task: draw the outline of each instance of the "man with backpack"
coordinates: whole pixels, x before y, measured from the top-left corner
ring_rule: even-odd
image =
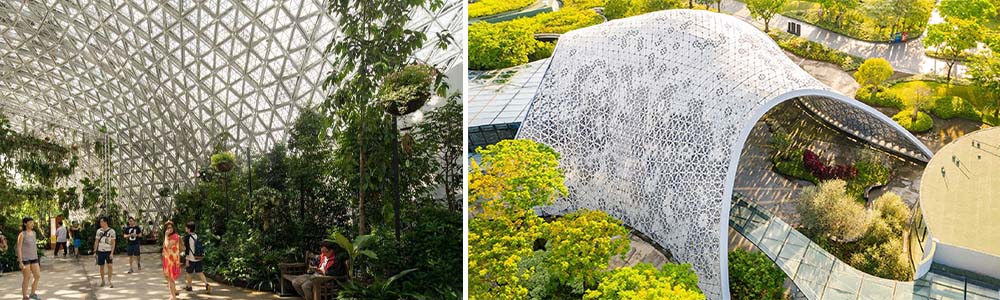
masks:
[[[129,264],[130,270],[126,273],[130,274],[134,273],[133,268],[134,264],[140,261],[140,247],[142,231],[141,227],[138,226],[134,217],[129,217],[128,224],[124,229],[124,237],[128,240],[127,248],[127,252],[129,259]],[[139,264],[138,269],[141,270],[141,264]]]
[[[184,239],[185,253],[186,283],[185,291],[193,291],[192,284],[193,276],[198,275],[203,282],[207,293],[211,295],[211,287],[206,278],[203,272],[203,264],[202,260],[204,256],[204,249],[196,233],[195,234],[196,225],[193,221],[186,224],[186,232],[187,234]]]
[[[94,248],[96,251],[97,265],[99,266],[102,283],[101,282],[101,287],[105,287],[105,266],[107,270],[108,286],[109,288],[113,288],[112,278],[113,274],[112,262],[116,243],[116,233],[114,229],[109,226],[107,217],[100,217],[100,227],[97,231]]]

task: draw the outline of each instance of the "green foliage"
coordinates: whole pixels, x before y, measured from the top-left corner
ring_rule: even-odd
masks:
[[[563,0],[563,7],[571,7],[584,9],[589,8],[601,7],[605,6],[605,0]]]
[[[869,230],[861,241],[862,251],[851,255],[848,261],[851,265],[870,274],[883,278],[905,281],[912,280],[913,272],[903,246],[902,237],[907,230],[907,225],[910,215],[910,209],[902,200],[900,196],[892,193],[887,193],[875,200],[874,205],[875,217]]]
[[[578,8],[570,6],[554,12],[541,13],[530,18],[522,18],[514,20],[513,22],[533,22],[538,24],[535,28],[534,33],[565,33],[571,30],[590,26],[602,23],[605,19],[591,9]]]
[[[352,241],[339,232],[333,232],[328,239],[329,241],[333,241],[346,251],[351,262],[348,274],[353,281],[357,276],[354,270],[354,265],[359,263],[359,258],[363,256],[372,259],[376,259],[378,258],[374,251],[367,249],[374,235],[359,235]]]
[[[978,108],[982,113],[982,119],[984,123],[995,125],[1000,124],[997,120],[1000,113],[1000,99],[994,95],[1000,95],[1000,56],[993,54],[975,56],[967,65],[968,69],[967,74],[977,86],[981,87],[986,93],[988,98],[992,99],[991,103],[982,105]],[[990,110],[985,106],[989,106]]]
[[[828,180],[814,187],[812,186],[804,188],[800,194],[797,208],[803,225],[816,236],[826,238],[828,237],[837,241],[853,241],[859,238],[866,232],[870,222],[869,217],[863,206],[846,193],[846,182],[842,180]]]
[[[415,269],[408,269],[385,279],[377,278],[374,282],[367,284],[352,280],[345,283],[341,284],[342,288],[338,294],[338,299],[354,299],[391,300],[402,299],[408,295],[403,293],[396,287],[393,284],[408,274],[417,270]]]
[[[533,28],[520,26],[516,23],[508,22],[502,22],[493,24],[484,22],[478,22],[470,25],[468,29],[469,45],[469,68],[475,70],[487,70],[505,68],[523,64],[529,62],[529,56],[537,50],[539,42],[533,38]]]
[[[888,183],[891,175],[891,169],[880,161],[863,159],[855,162],[853,165],[857,170],[857,175],[852,179],[847,182],[846,193],[856,199],[863,201],[863,196],[865,189],[874,185],[880,185]]]
[[[787,1],[788,0],[746,0],[745,2],[746,6],[750,13],[750,16],[756,19],[761,19],[765,24],[765,32],[769,32],[769,24],[774,15],[778,14]]]
[[[551,272],[561,283],[580,288],[578,292],[583,293],[583,287],[591,287],[596,284],[598,271],[608,269],[608,258],[615,255],[624,256],[629,249],[628,231],[622,226],[621,222],[600,211],[584,209],[567,215],[550,223],[546,228],[544,235],[547,241],[546,249],[549,253],[547,262]]]
[[[934,104],[930,111],[934,115],[943,119],[960,118],[975,121],[979,121],[981,120],[979,111],[969,102],[962,98],[957,96],[945,96],[943,97],[938,97],[934,100]]]
[[[773,38],[780,47],[800,57],[808,59],[832,63],[840,66],[843,70],[848,71],[856,70],[860,65],[862,58],[844,53],[838,50],[827,47],[824,45],[785,33],[781,32],[769,32],[768,34]]]
[[[857,82],[862,86],[868,86],[876,88],[872,91],[876,91],[878,86],[882,85],[894,72],[892,67],[889,62],[882,58],[869,58],[864,61],[853,75]]]
[[[424,64],[410,64],[405,66],[400,70],[386,76],[379,89],[378,98],[385,104],[394,103],[401,107],[405,107],[407,103],[414,102],[424,103],[431,96],[431,90],[439,72],[434,67]]]
[[[605,6],[604,14],[607,19],[611,20],[629,17],[648,13],[662,10],[686,7],[686,3],[680,0],[607,0]]]
[[[987,21],[997,15],[996,9],[990,1],[986,0],[941,0],[939,6],[940,13],[947,18],[953,18],[978,21],[983,22]]]
[[[685,300],[706,299],[698,290],[681,283],[695,280],[694,273],[689,270],[683,274],[679,274],[676,268],[658,270],[649,263],[640,263],[632,267],[624,267],[607,272],[596,289],[588,290],[583,299],[606,300],[628,299],[632,300],[653,299]],[[690,269],[689,265],[683,265],[682,269]],[[685,279],[677,280],[678,275],[682,275]]]
[[[481,156],[479,162],[471,161],[469,177],[469,203],[481,205],[491,203],[498,204],[484,209],[505,207],[515,209],[528,210],[536,206],[551,204],[557,197],[566,195],[567,189],[563,183],[564,177],[563,171],[558,166],[559,153],[546,145],[525,139],[506,140],[476,150]]]
[[[947,59],[948,69],[947,77],[950,82],[951,70],[956,61],[960,59],[965,51],[976,47],[978,42],[984,39],[982,27],[978,22],[970,20],[966,20],[955,18],[946,18],[946,22],[930,25],[928,29],[927,37],[924,40],[925,45],[936,48],[938,54]]]
[[[473,2],[468,5],[468,13],[470,18],[474,18],[492,15],[524,8],[536,2],[536,0],[478,0],[480,1]]]
[[[235,156],[232,152],[227,151],[223,152],[217,153],[211,156],[211,167],[217,171],[225,173],[229,171],[233,166],[235,160]]]
[[[440,161],[440,169],[433,181],[444,185],[445,201],[448,208],[454,211],[460,211],[462,206],[463,180],[463,160],[465,153],[463,127],[463,106],[461,95],[457,93],[447,98],[444,105],[428,113],[425,122],[421,123],[414,135],[417,140],[423,140],[429,147],[428,151],[435,154],[437,161]]]
[[[533,61],[548,58],[553,54],[554,50],[556,44],[552,42],[540,42],[534,52],[529,55],[529,60]]]
[[[776,265],[762,252],[749,252],[742,249],[736,249],[728,253],[728,264],[730,283],[730,292],[733,300],[773,300],[783,299],[784,288],[783,284],[786,277],[783,271]]]
[[[892,119],[909,131],[917,133],[921,132],[925,132],[929,130],[933,127],[933,121],[931,117],[922,111],[918,112],[918,116],[915,122],[912,120],[913,110],[911,109],[901,111],[893,116]]]

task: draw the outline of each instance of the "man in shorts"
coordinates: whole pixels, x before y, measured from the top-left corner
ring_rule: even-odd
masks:
[[[96,251],[97,264],[100,269],[101,281],[102,279],[101,287],[105,287],[105,267],[107,270],[107,284],[109,288],[113,288],[112,278],[113,274],[113,268],[112,266],[114,251],[116,243],[116,233],[113,228],[110,228],[107,217],[100,217],[100,229],[97,231],[94,248]]]
[[[203,282],[207,293],[211,295],[211,288],[203,272],[202,254],[197,252],[204,250],[199,250],[200,244],[198,240],[198,235],[195,233],[196,225],[193,221],[186,224],[186,232],[187,234],[184,239],[185,253],[186,281],[185,291],[193,291],[192,284],[193,276],[198,275]]]
[[[130,270],[126,273],[130,274],[134,273],[133,269],[133,265],[140,261],[140,246],[142,231],[141,227],[137,226],[134,217],[129,217],[128,224],[123,231],[123,236],[128,240],[127,250],[127,254],[129,258],[129,264]],[[139,265],[137,270],[141,270],[141,265]]]

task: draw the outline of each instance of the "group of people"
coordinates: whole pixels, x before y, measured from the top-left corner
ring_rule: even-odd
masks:
[[[180,276],[182,263],[187,274],[185,291],[193,291],[192,285],[193,277],[198,276],[202,281],[207,292],[211,294],[211,287],[203,272],[203,256],[204,250],[195,231],[196,227],[194,221],[186,224],[186,234],[182,243],[172,221],[164,225],[163,264],[163,273],[167,280],[171,295],[169,299],[174,299],[179,293],[175,287],[175,282]],[[22,221],[21,230],[17,237],[15,248],[18,263],[23,275],[21,291],[23,300],[41,300],[36,293],[41,275],[35,227],[35,221],[30,217],[24,217]],[[101,217],[99,221],[100,225],[94,240],[94,256],[99,267],[101,278],[101,287],[115,288],[112,282],[113,272],[113,261],[116,245],[117,232],[109,226],[108,217]],[[140,250],[142,230],[136,223],[135,217],[130,217],[124,231],[123,237],[127,239],[127,252],[129,259],[129,275],[141,269]],[[63,250],[63,257],[67,256],[68,241],[72,240],[75,255],[79,256],[81,231],[79,223],[74,222],[72,229],[67,229],[60,221],[57,225],[54,256],[58,256],[59,250]],[[0,253],[6,253],[8,246],[2,231],[0,231]],[[0,273],[4,272],[0,266]]]

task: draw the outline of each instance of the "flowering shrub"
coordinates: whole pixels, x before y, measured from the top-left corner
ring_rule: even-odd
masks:
[[[820,160],[817,154],[810,150],[806,149],[803,152],[803,163],[807,170],[809,170],[812,175],[822,180],[837,179],[851,179],[857,176],[857,169],[852,165],[841,165],[827,166],[824,162]]]

